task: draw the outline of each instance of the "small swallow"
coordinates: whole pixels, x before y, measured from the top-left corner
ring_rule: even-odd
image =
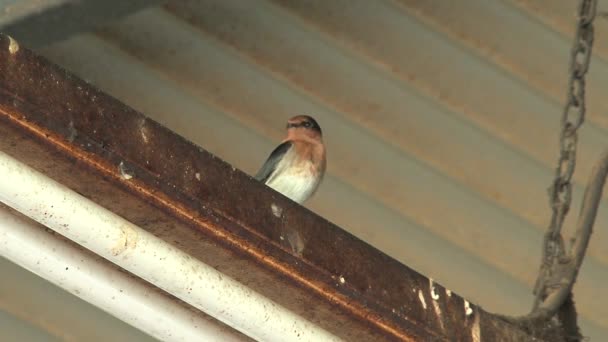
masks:
[[[326,153],[320,126],[311,116],[299,115],[289,119],[286,126],[287,136],[278,147],[274,149],[254,178],[258,180],[296,202],[302,204],[314,194],[322,180],[326,169]]]

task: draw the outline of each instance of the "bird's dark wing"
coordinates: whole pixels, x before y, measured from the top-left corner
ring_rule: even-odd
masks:
[[[278,164],[282,158],[287,152],[292,145],[291,141],[286,141],[281,144],[274,149],[266,161],[258,172],[255,177],[258,181],[265,183],[276,168]]]

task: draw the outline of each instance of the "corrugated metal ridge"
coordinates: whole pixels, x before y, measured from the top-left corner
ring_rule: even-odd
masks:
[[[566,30],[557,30],[529,12],[516,1],[499,2],[475,1],[466,2],[468,6],[451,6],[449,12],[434,0],[422,2],[407,0],[390,0],[405,11],[411,13],[426,25],[466,47],[474,54],[478,54],[492,63],[521,80],[526,87],[529,82],[541,96],[548,96],[551,100],[560,104],[564,102],[567,74],[567,62],[573,37],[574,20]],[[528,38],[545,44],[526,51],[509,49],[501,43],[504,39],[496,39],[492,31],[482,29],[491,23],[503,30],[510,29],[514,31],[516,39],[525,32]],[[598,92],[602,84],[595,77],[589,77],[589,100],[592,108],[608,109],[608,105],[596,99],[602,98]],[[597,75],[598,67],[601,71],[608,69],[608,55],[600,49],[594,49],[594,55],[592,62],[594,74]],[[602,116],[596,112],[590,112],[588,120],[604,132],[608,134],[608,117]],[[511,25],[504,17],[517,16],[519,21],[528,25]],[[500,8],[493,10],[502,14],[487,13],[487,7],[497,6],[493,4],[502,4]],[[543,42],[540,38],[541,34],[556,37],[552,42]],[[534,63],[536,68],[543,68],[546,70],[538,70],[520,64],[527,61]],[[467,15],[475,14],[477,21],[461,20]],[[572,15],[575,11],[576,4],[572,3]],[[544,72],[549,69],[548,64],[554,72]],[[552,80],[542,80],[551,76]],[[557,40],[560,44],[552,44]],[[547,48],[554,48],[550,52]]]
[[[558,0],[552,1],[551,6],[545,6],[544,0],[500,0],[510,4],[511,6],[516,7],[532,19],[540,22],[551,29],[565,36],[568,40],[572,40],[574,36],[574,27],[576,19],[577,3],[569,0]],[[608,21],[605,16],[600,15],[606,12],[606,7],[604,1],[598,1],[597,17],[593,24],[597,32],[605,32],[608,28]],[[596,44],[594,47],[594,55],[608,62],[608,47],[604,44]]]

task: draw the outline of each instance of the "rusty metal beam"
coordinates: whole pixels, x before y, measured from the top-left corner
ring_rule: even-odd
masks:
[[[532,337],[410,269],[320,217],[265,187],[237,169],[26,49],[7,36],[0,36],[0,149],[203,261],[348,341],[400,340],[407,341],[479,341],[480,336],[486,341],[528,341]]]

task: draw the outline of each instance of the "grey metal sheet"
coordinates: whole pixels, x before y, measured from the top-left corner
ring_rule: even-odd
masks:
[[[41,47],[66,38],[73,34],[97,28],[105,23],[111,22],[146,7],[158,5],[163,1],[161,0],[52,0],[0,0],[0,31],[19,40],[20,44],[30,47]]]

